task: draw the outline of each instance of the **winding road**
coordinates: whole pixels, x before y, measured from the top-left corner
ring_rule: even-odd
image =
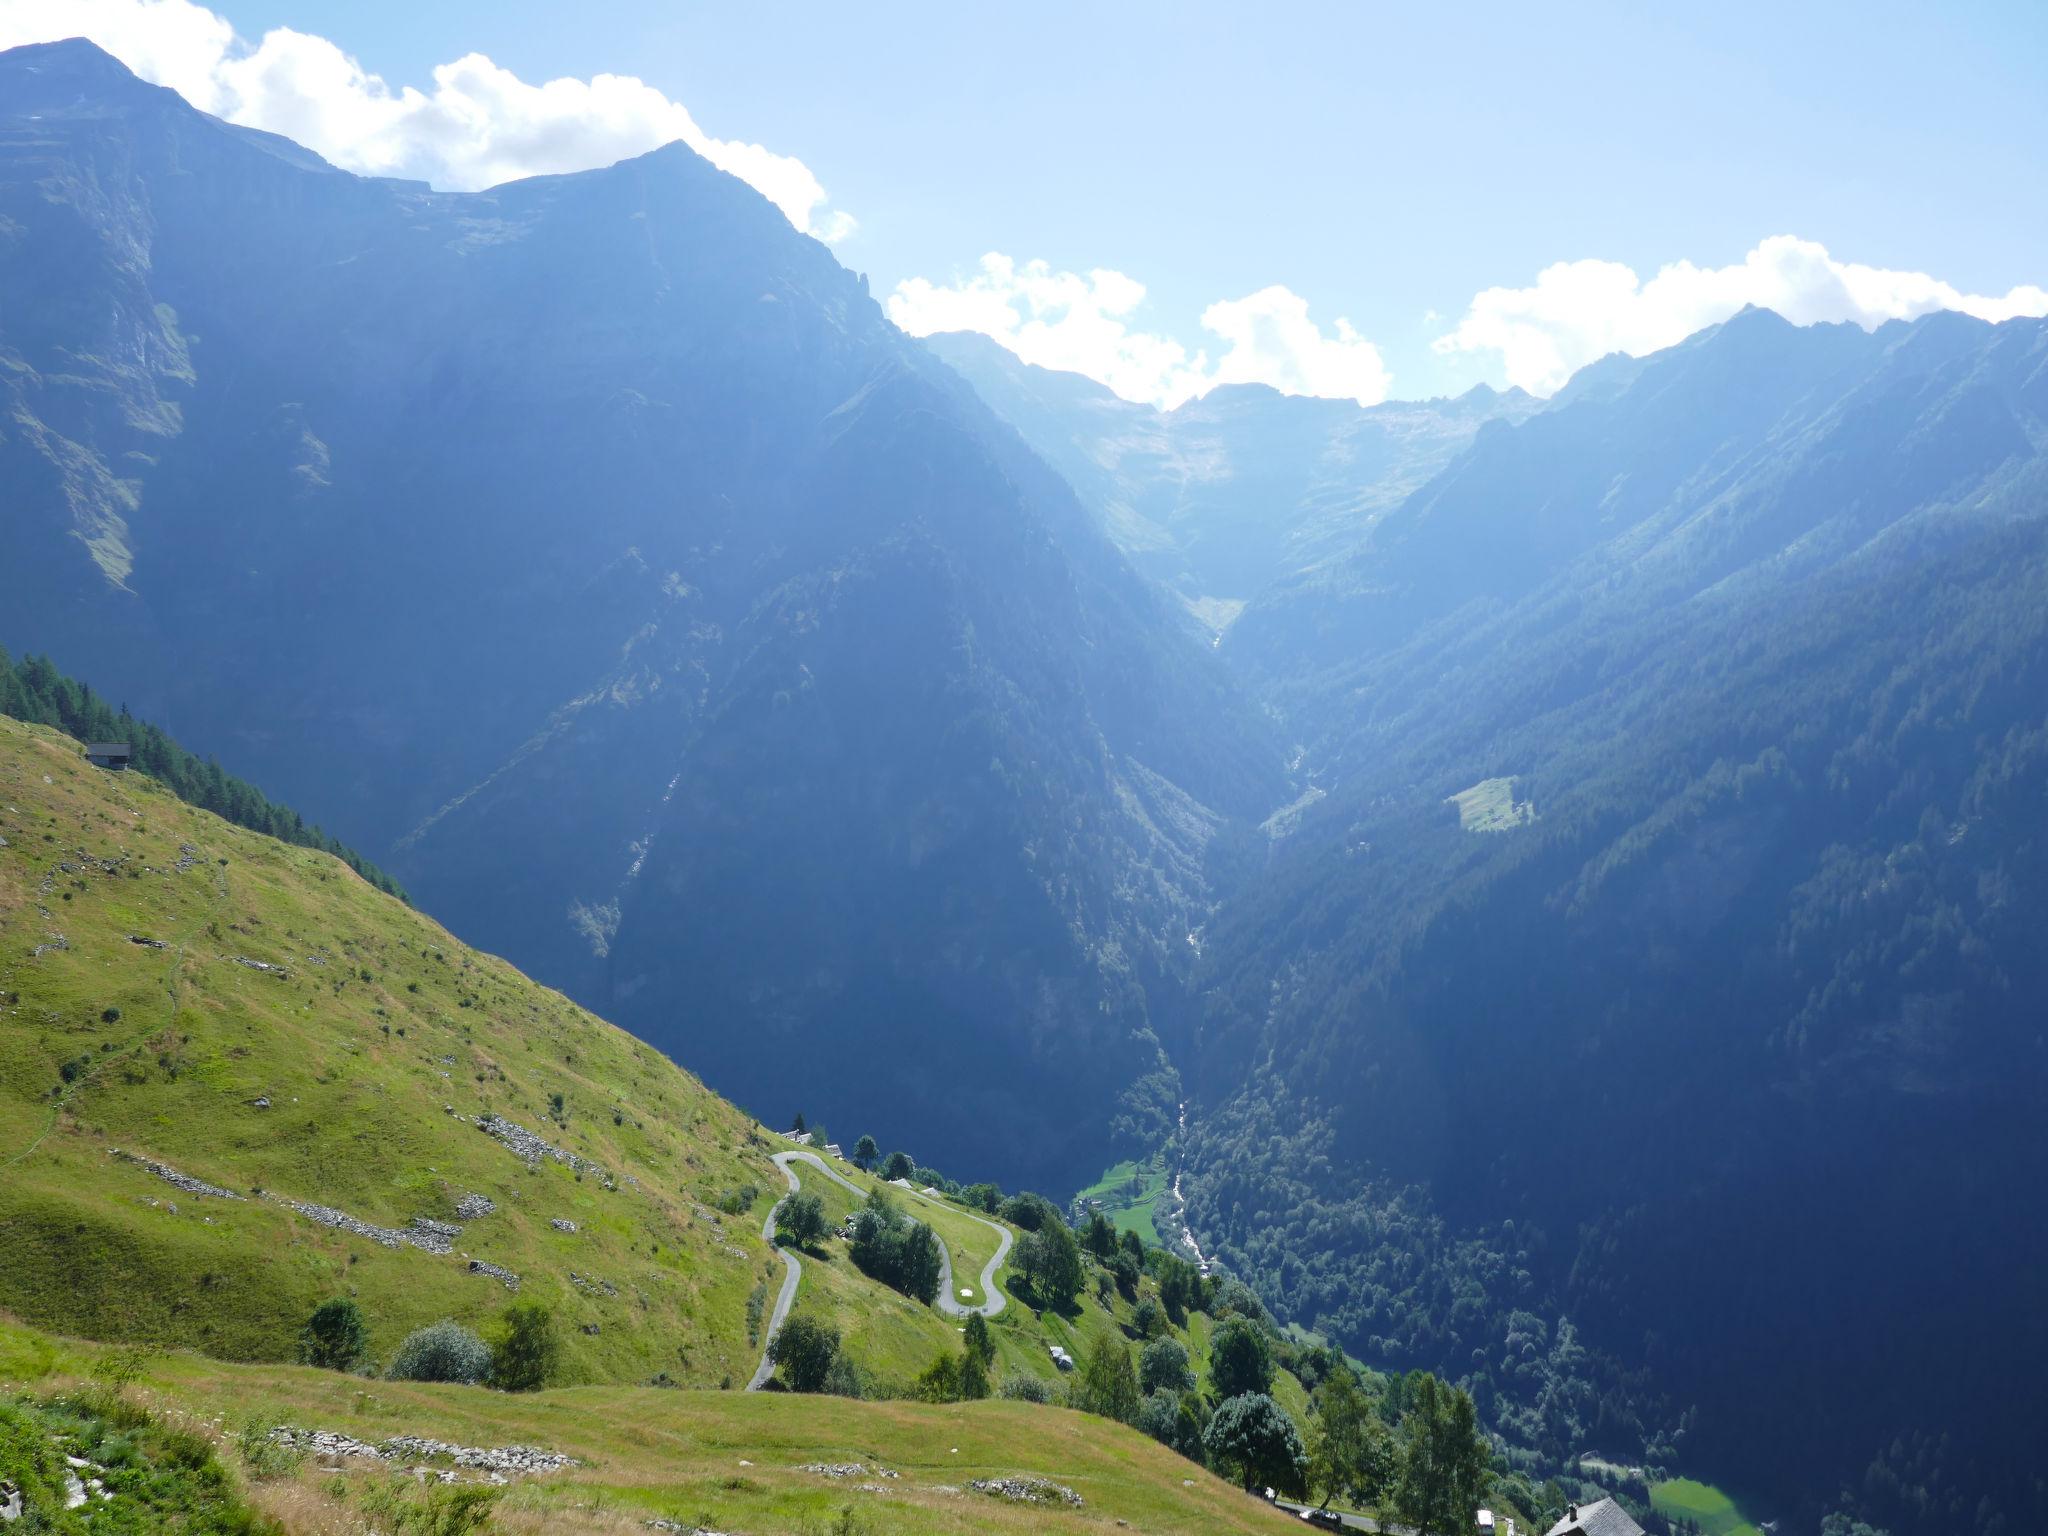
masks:
[[[774,1243],[776,1219],[783,1202],[800,1188],[800,1179],[790,1164],[797,1161],[806,1163],[864,1201],[869,1193],[837,1172],[815,1154],[801,1149],[771,1153],[771,1159],[787,1181],[788,1192],[771,1207],[761,1233],[785,1262],[786,1273],[765,1331],[762,1359],[746,1389],[760,1391],[774,1371],[768,1353],[795,1300],[801,1275],[801,1263],[795,1252]],[[1012,1246],[1012,1234],[997,1223],[963,1212],[998,1235],[998,1248],[982,1270],[979,1282],[986,1301],[970,1305],[957,1301],[949,1248],[937,1231],[942,1286],[935,1300],[939,1311],[956,1317],[977,1313],[991,1317],[1003,1312],[1008,1299],[996,1286],[996,1276]],[[929,1197],[910,1191],[913,1199],[929,1201]]]

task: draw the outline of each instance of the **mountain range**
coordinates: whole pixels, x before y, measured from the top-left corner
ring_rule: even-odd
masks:
[[[631,1029],[755,1113],[860,1121],[958,1171],[1072,1190],[1122,1156],[1177,1174],[1187,1230],[1276,1311],[1382,1369],[1432,1368],[1471,1386],[1510,1466],[1710,1464],[1806,1529],[1839,1509],[1900,1535],[2005,1531],[2048,1491],[2031,1469],[2048,1348],[2033,1302],[2048,1230],[2026,1195],[2048,1172],[2028,1111],[2044,1091],[2041,814],[2048,773],[2048,322],[1936,314],[1867,331],[1746,311],[1659,353],[1599,361],[1546,401],[1511,391],[1370,408],[1234,386],[1167,413],[1022,362],[982,337],[905,338],[850,273],[752,191],[677,146],[608,169],[460,194],[342,174],[290,143],[218,123],[77,42],[0,54],[0,454],[10,554],[0,645],[47,652],[346,837],[452,928]]]

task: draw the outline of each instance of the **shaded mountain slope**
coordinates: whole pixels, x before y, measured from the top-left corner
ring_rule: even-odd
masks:
[[[1460,1362],[1533,1443],[1672,1450],[1681,1406],[1698,1405],[1681,1444],[1802,1508],[1948,1434],[1943,1470],[1872,1473],[1870,1514],[1897,1530],[1972,1529],[2033,1497],[2022,1449],[2036,1414],[2001,1402],[1995,1380],[2048,1363],[2023,1280],[2048,1257],[2048,1231],[2009,1195],[2048,1174],[2024,1113],[2048,1074],[2040,1043],[2041,802],[2048,723],[2048,326],[1939,316],[1866,334],[1748,313],[1514,428],[1487,429],[1463,458],[1380,523],[1356,558],[1249,611],[1228,639],[1292,664],[1286,702],[1324,798],[1280,849],[1261,887],[1211,929],[1212,988],[1194,1068],[1206,1110],[1191,1189],[1196,1227],[1296,1308],[1385,1359]],[[1553,1350],[1559,1313],[1608,1361],[1591,1368]],[[1614,1388],[1643,1367],[1677,1402]],[[1449,796],[1499,812],[1475,822]]]
[[[1190,626],[1132,574],[1063,487],[956,379],[885,322],[861,283],[753,192],[676,145],[610,169],[455,195],[341,174],[209,120],[78,43],[7,54],[0,164],[4,288],[40,301],[0,312],[13,422],[0,451],[24,498],[23,554],[48,575],[9,607],[5,639],[55,650],[191,740],[218,746],[391,865],[425,906],[776,1113],[874,1104],[878,1129],[959,1156],[992,1114],[1008,1128],[988,1171],[1052,1183],[1093,1160],[1117,1127],[1157,1128],[1173,1095],[1157,1043],[1190,958],[1184,937],[1210,906],[1204,850],[1215,827],[1281,799],[1274,748]],[[913,1098],[882,1092],[906,1061],[931,1068]],[[1042,1134],[1053,1121],[1090,1127],[1096,1146]]]

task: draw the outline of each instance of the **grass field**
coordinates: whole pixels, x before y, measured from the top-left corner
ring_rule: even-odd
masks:
[[[811,1533],[1109,1532],[1279,1532],[1296,1524],[1134,1431],[1068,1410],[997,1401],[952,1406],[769,1394],[588,1386],[526,1395],[376,1381],[294,1367],[233,1365],[177,1353],[149,1360],[129,1394],[156,1416],[209,1434],[231,1466],[242,1429],[277,1425],[334,1430],[371,1442],[406,1433],[466,1446],[523,1445],[573,1455],[580,1464],[556,1473],[517,1478],[502,1496],[493,1528],[510,1533],[643,1533],[650,1518],[721,1531]],[[351,1457],[324,1469],[317,1460],[251,1487],[251,1500],[299,1533],[361,1531],[365,1512],[394,1474]],[[0,1322],[0,1394],[55,1394],[76,1383],[105,1351]],[[1075,1490],[1085,1501],[1080,1509],[1011,1504],[970,1490],[972,1479],[1044,1476]],[[811,1463],[855,1463],[870,1470],[838,1481],[804,1469]]]
[[[237,1359],[286,1359],[311,1308],[334,1294],[354,1295],[371,1321],[373,1351],[385,1356],[408,1330],[445,1316],[483,1325],[512,1299],[506,1285],[468,1267],[474,1257],[520,1276],[520,1297],[550,1303],[566,1325],[568,1381],[744,1381],[757,1357],[746,1336],[746,1297],[781,1267],[759,1235],[759,1213],[781,1184],[759,1128],[664,1057],[368,886],[336,859],[249,833],[184,804],[143,776],[96,771],[67,737],[0,719],[0,1228],[0,1306],[33,1323],[89,1337],[145,1339]],[[387,1244],[310,1219],[280,1200],[325,1207],[396,1234],[422,1217],[460,1228],[447,1255]],[[472,1123],[493,1113],[530,1130],[561,1154],[526,1157]],[[164,1165],[237,1197],[194,1195],[115,1152]],[[716,1209],[748,1185],[760,1190],[749,1217]],[[474,1195],[492,1203],[489,1215],[458,1214]]]
[[[1717,1487],[1690,1479],[1672,1479],[1651,1487],[1651,1501],[1656,1510],[1669,1518],[1688,1518],[1697,1523],[1706,1536],[1763,1536],[1758,1527],[1747,1521],[1731,1499]]]
[[[1158,1203],[1167,1193],[1169,1182],[1161,1160],[1155,1158],[1143,1164],[1131,1161],[1120,1162],[1107,1170],[1096,1183],[1079,1192],[1078,1198],[1097,1202],[1104,1214],[1121,1231],[1135,1231],[1150,1246],[1162,1242],[1154,1221]]]
[[[1457,806],[1462,829],[1476,833],[1503,831],[1532,822],[1537,818],[1533,802],[1514,798],[1518,780],[1504,777],[1487,779],[1449,797],[1447,802]]]

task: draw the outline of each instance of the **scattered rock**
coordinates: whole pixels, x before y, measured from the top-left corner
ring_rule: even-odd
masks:
[[[471,1193],[463,1196],[457,1203],[455,1208],[457,1216],[466,1221],[480,1218],[494,1213],[496,1209],[495,1203],[487,1197],[480,1194]]]
[[[550,1223],[551,1227],[558,1231],[566,1233],[573,1234],[579,1231],[578,1224],[572,1220],[561,1218],[551,1218]]]
[[[268,1110],[271,1106],[271,1100],[265,1095],[249,1101],[251,1107],[261,1110]]]
[[[480,1130],[503,1143],[531,1167],[546,1159],[552,1160],[578,1171],[594,1174],[607,1189],[616,1188],[610,1173],[601,1166],[569,1150],[550,1143],[531,1130],[494,1114],[486,1114],[471,1122]]]
[[[518,1292],[521,1282],[518,1275],[500,1266],[481,1260],[473,1259],[468,1262],[468,1268],[471,1273],[484,1275],[500,1280],[510,1291]]]
[[[523,1446],[492,1448],[467,1447],[416,1436],[396,1436],[375,1445],[342,1433],[280,1426],[269,1431],[271,1440],[323,1457],[360,1457],[400,1463],[446,1460],[461,1468],[498,1473],[548,1473],[576,1464],[570,1456]]]
[[[969,1486],[975,1491],[1015,1502],[1038,1504],[1061,1504],[1076,1508],[1083,1507],[1084,1500],[1072,1489],[1041,1477],[1020,1476],[996,1479],[976,1479]]]
[[[598,1336],[601,1332],[601,1325],[596,1322],[581,1324],[581,1332],[588,1336]]]
[[[165,1165],[137,1155],[114,1149],[110,1155],[141,1168],[175,1187],[197,1196],[239,1201],[241,1196],[180,1172]]]
[[[862,1463],[839,1464],[831,1463],[809,1463],[797,1469],[836,1480],[872,1477],[895,1479],[900,1475],[880,1467],[870,1467]]]
[[[455,1241],[461,1236],[461,1226],[424,1217],[414,1217],[406,1236],[407,1241],[434,1253],[445,1254],[451,1252]]]
[[[140,935],[130,934],[128,938],[131,944],[161,950],[168,947],[167,942],[162,940]]]
[[[285,967],[241,956],[234,956],[235,963],[260,972],[274,975],[281,979],[288,979],[288,973]]]
[[[567,1277],[573,1286],[587,1294],[616,1298],[620,1293],[614,1284],[600,1277],[580,1275],[572,1270]]]

